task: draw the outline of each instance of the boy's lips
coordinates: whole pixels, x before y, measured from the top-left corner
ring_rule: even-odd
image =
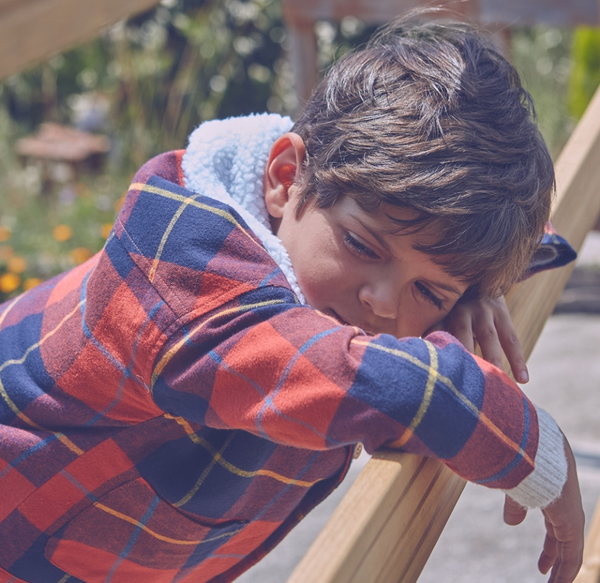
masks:
[[[342,324],[348,326],[356,327],[360,329],[364,332],[369,335],[376,335],[382,331],[376,331],[376,326],[371,326],[358,323],[352,323],[348,321],[342,317],[333,309],[329,308],[324,312],[333,317]]]
[[[368,328],[358,323],[352,323],[348,321],[344,318],[339,315],[335,310],[331,309],[330,309],[326,311],[342,324],[348,326],[357,327],[364,331],[368,333]]]

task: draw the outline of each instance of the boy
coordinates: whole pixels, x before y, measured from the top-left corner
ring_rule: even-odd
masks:
[[[439,458],[466,478],[508,492],[507,521],[517,523],[527,507],[544,507],[548,534],[539,566],[556,583],[572,582],[581,560],[583,518],[572,454],[552,418],[531,404],[503,372],[472,356],[446,332],[420,337],[439,324],[460,300],[501,316],[503,304],[491,300],[523,276],[547,220],[553,183],[551,162],[523,101],[527,99],[511,66],[467,27],[429,25],[394,29],[377,37],[371,46],[338,64],[313,96],[298,124],[270,115],[206,123],[192,134],[188,150],[161,155],[139,170],[104,250],[89,261],[0,308],[0,431],[0,582],[229,582],[263,556],[343,479],[358,441],[370,452],[384,445]]]

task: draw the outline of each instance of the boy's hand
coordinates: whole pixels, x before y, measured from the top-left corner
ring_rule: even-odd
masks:
[[[444,329],[456,337],[464,345],[466,349],[473,353],[475,349],[475,341],[480,346],[482,355],[485,360],[498,367],[502,368],[502,352],[504,351],[516,381],[522,383],[528,382],[529,378],[524,356],[521,346],[513,326],[511,318],[503,296],[495,299],[485,299],[471,300],[457,303],[445,319],[442,325]]]
[[[545,519],[546,535],[543,549],[538,562],[538,567],[541,573],[545,574],[552,568],[549,583],[571,583],[575,578],[582,564],[584,537],[584,517],[574,457],[567,441],[565,439],[565,451],[568,462],[568,475],[560,497],[551,504],[542,510]],[[525,518],[527,511],[512,500],[507,496],[505,501],[504,514],[504,519],[507,524],[514,525],[520,524]]]

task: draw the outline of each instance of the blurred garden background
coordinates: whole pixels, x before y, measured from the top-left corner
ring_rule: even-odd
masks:
[[[112,27],[97,38],[4,80],[0,87],[0,300],[5,300],[90,257],[103,246],[134,171],[154,154],[183,147],[191,130],[204,120],[265,111],[294,116],[298,107],[287,52],[289,42],[279,0],[163,0],[154,9]],[[600,30],[586,27],[565,29],[539,26],[510,28],[508,50],[536,104],[539,122],[553,156],[557,156],[600,81]],[[58,124],[105,137],[103,151],[83,162],[47,161],[28,152],[23,139],[40,131],[52,131],[53,125]],[[355,18],[344,18],[340,23],[316,22],[319,69],[323,70],[351,47],[364,42],[372,30]]]

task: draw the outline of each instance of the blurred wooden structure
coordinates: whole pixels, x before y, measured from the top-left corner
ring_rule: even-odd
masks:
[[[291,42],[290,58],[293,66],[297,92],[301,104],[307,100],[319,76],[317,65],[317,41],[315,33],[315,25],[317,21],[341,22],[345,17],[355,17],[367,24],[376,25],[388,22],[413,9],[434,6],[440,7],[439,17],[446,16],[477,23],[497,34],[513,25],[529,25],[541,23],[562,27],[568,27],[580,24],[597,25],[600,21],[598,0],[521,0],[281,0]]]
[[[288,583],[411,583],[416,581],[462,490],[464,482],[439,462],[406,454],[382,451],[371,460],[290,579]],[[0,0],[0,79],[87,38],[120,19],[153,6],[158,0]],[[557,163],[558,198],[552,215],[555,226],[578,250],[600,211],[600,96],[598,92]],[[281,0],[292,39],[292,57],[300,82],[298,87],[302,98],[307,96],[317,77],[314,25],[317,20],[338,20],[352,15],[369,23],[383,23],[423,3],[416,0]],[[450,7],[453,13],[496,30],[513,25],[543,22],[559,26],[598,23],[598,0],[527,0],[466,0],[457,3],[440,0],[439,4]],[[542,274],[520,285],[509,295],[508,301],[525,353],[529,355],[569,276],[571,267]],[[600,583],[600,514],[598,510],[588,537],[584,566],[576,583]]]
[[[75,165],[88,162],[92,167],[97,166],[96,160],[108,152],[111,144],[106,136],[96,135],[73,128],[47,122],[42,124],[36,134],[19,140],[16,146],[18,156],[41,160],[60,161]]]
[[[107,136],[94,134],[54,123],[46,122],[41,125],[36,134],[18,140],[16,147],[17,155],[26,163],[32,162],[41,168],[42,179],[44,184],[43,193],[50,192],[52,183],[59,182],[74,182],[78,175],[86,171],[91,172],[96,172],[101,168],[110,149],[110,142]],[[57,174],[61,175],[61,180],[57,180]]]
[[[37,62],[48,58],[56,53],[97,35],[100,31],[124,18],[145,10],[158,3],[158,0],[0,0],[0,80],[9,76]]]

